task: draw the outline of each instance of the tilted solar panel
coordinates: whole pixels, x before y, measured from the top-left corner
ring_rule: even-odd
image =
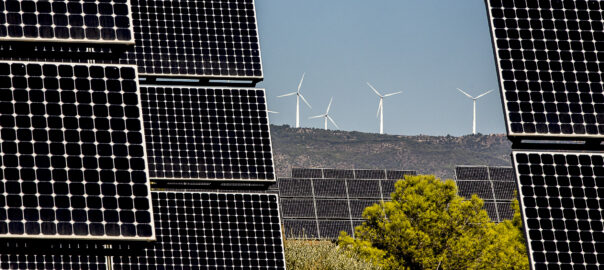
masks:
[[[380,180],[380,183],[382,191],[382,195],[385,200],[390,200],[391,196],[392,193],[396,191],[396,189],[395,185],[397,181],[398,180]]]
[[[358,179],[386,179],[386,175],[384,170],[377,170],[359,169],[355,169],[355,178]]]
[[[490,219],[495,222],[499,222],[498,215],[496,207],[496,204],[493,202],[485,202],[483,208],[487,213]]]
[[[492,181],[494,191],[494,195],[496,200],[505,200],[510,201],[514,199],[515,199],[514,194],[516,190],[516,185],[514,182],[500,181]]]
[[[318,218],[339,219],[343,219],[350,218],[350,214],[349,210],[348,201],[346,200],[321,199],[320,199],[316,199],[316,209]]]
[[[318,232],[318,224],[316,219],[284,219],[283,225],[286,238],[297,239],[303,239],[307,238],[311,239],[315,239],[319,237]]]
[[[500,220],[501,221],[506,220],[510,220],[512,219],[514,215],[514,211],[511,206],[511,202],[497,202],[497,209],[499,214]]]
[[[224,268],[237,269],[285,269],[285,264],[277,195],[225,193],[152,191],[157,240],[142,256],[120,257],[113,257],[113,269],[218,269]]]
[[[0,8],[0,41],[62,42],[99,43],[115,43],[134,44],[129,0],[70,1],[52,0],[39,1],[31,0],[4,0]]]
[[[382,197],[380,190],[380,182],[376,180],[346,180],[347,184],[348,192],[348,197],[351,198],[378,198],[378,199]]]
[[[515,176],[514,171],[512,167],[488,167],[489,173],[489,179],[495,181],[495,180],[500,181],[505,181],[514,182],[515,180]]]
[[[316,216],[314,202],[312,198],[281,198],[280,204],[283,217],[286,218],[315,218]]]
[[[106,257],[102,256],[78,255],[8,255],[4,254],[0,256],[0,269],[39,270],[106,270],[107,268]]]
[[[353,179],[354,177],[354,170],[338,169],[323,169],[323,177],[325,178],[344,179]]]
[[[347,198],[346,180],[342,179],[313,179],[312,182],[313,182],[314,192],[315,197],[343,198]]]
[[[417,172],[412,170],[387,170],[386,173],[386,179],[398,179],[396,180],[403,179],[406,175],[410,175],[412,176],[417,175]]]
[[[347,220],[319,220],[319,225],[320,237],[323,239],[338,239],[341,231],[344,231],[348,233],[348,235],[352,235],[353,230],[352,226],[351,221]]]
[[[278,178],[277,182],[278,184],[279,193],[281,197],[312,197],[313,193],[312,180],[310,179],[302,179],[282,178]]]
[[[0,66],[0,126],[1,145],[0,224],[0,238],[43,238],[117,240],[154,240],[153,220],[151,215],[150,192],[146,165],[140,103],[137,84],[136,67],[126,65],[68,64],[1,61]]]
[[[255,89],[212,88],[177,86],[141,86],[141,95],[149,164],[149,173],[151,178],[161,180],[208,180],[229,181],[234,180],[275,181],[271,143],[264,90]]]
[[[489,176],[488,169],[486,166],[456,166],[455,171],[457,181],[458,180],[489,180]]]
[[[323,173],[322,169],[318,168],[292,168],[291,174],[292,178],[323,178]]]
[[[129,64],[137,64],[140,75],[171,76],[184,76],[226,78],[238,78],[261,79],[263,75],[254,1],[250,0],[231,1],[227,0],[176,0],[170,1],[148,0],[131,0],[133,21],[136,44],[133,49],[128,49],[121,58],[122,63]]]
[[[604,135],[604,105],[603,80],[600,62],[604,57],[604,24],[601,1],[574,0],[532,1],[486,0],[487,5],[506,119],[508,136],[553,137],[588,137]]]
[[[363,219],[362,214],[363,212],[366,208],[375,204],[379,204],[381,202],[378,200],[350,200],[350,204],[351,218],[354,219]]]
[[[459,196],[466,197],[464,198],[469,199],[475,194],[480,198],[484,200],[494,200],[494,196],[491,181],[487,181],[471,180],[462,181],[458,180],[456,184],[458,188],[458,192]]]
[[[534,269],[599,269],[603,263],[604,245],[602,241],[604,237],[602,186],[598,183],[604,176],[604,154],[593,152],[513,151],[513,159],[517,174],[517,181],[519,188],[519,195],[528,247],[529,256]]]

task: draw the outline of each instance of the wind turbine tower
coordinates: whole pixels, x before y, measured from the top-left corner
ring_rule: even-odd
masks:
[[[328,120],[337,128],[339,129],[339,127],[335,122],[329,115],[330,108],[333,100],[333,98],[331,98],[325,114],[323,114],[311,117],[308,119],[314,119],[323,117],[324,119],[324,129],[327,130]]]
[[[478,99],[488,94],[494,90],[490,90],[486,92],[475,97],[473,97],[461,89],[459,88],[456,89],[459,90],[459,91],[469,98],[473,100],[473,117],[472,134],[477,134],[476,129],[476,104]]]
[[[367,81],[367,85],[378,95],[380,99],[376,117],[380,117],[380,134],[384,134],[383,129],[383,124],[384,120],[383,113],[383,106],[384,108],[383,101],[384,97],[387,97],[396,95],[402,93],[402,91],[387,94],[383,95],[375,88],[368,82]]]
[[[294,127],[299,128],[300,126],[300,99],[302,99],[306,104],[309,108],[313,108],[311,106],[301,93],[300,90],[301,90],[301,86],[303,82],[305,76],[305,72],[301,79],[296,92],[294,92],[278,96],[278,98],[280,98],[288,96],[296,95],[296,126]]]

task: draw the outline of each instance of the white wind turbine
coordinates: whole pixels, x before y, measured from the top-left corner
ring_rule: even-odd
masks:
[[[473,120],[472,133],[474,134],[478,133],[476,131],[476,103],[478,99],[488,94],[495,90],[490,90],[486,92],[475,97],[473,97],[459,88],[456,89],[459,90],[459,91],[469,98],[473,100]]]
[[[304,79],[305,75],[305,73],[304,73],[301,79],[296,92],[294,92],[278,96],[278,98],[280,98],[288,96],[296,95],[296,102],[297,100],[296,107],[296,126],[294,127],[299,128],[300,126],[300,118],[299,120],[300,112],[300,98],[304,101],[309,108],[313,108],[311,106],[300,92],[302,83]]]
[[[329,115],[330,108],[333,100],[333,98],[331,98],[325,114],[323,114],[311,117],[309,119],[321,118],[322,116],[324,119],[324,129],[327,130],[328,119],[336,128],[340,129],[339,128],[339,127],[335,122]]]
[[[380,134],[383,134],[383,120],[384,122],[383,113],[383,106],[384,108],[383,101],[384,97],[387,97],[395,95],[402,93],[402,91],[391,93],[383,95],[368,82],[367,83],[367,84],[380,98],[379,104],[377,112],[377,117],[381,118],[380,119]]]

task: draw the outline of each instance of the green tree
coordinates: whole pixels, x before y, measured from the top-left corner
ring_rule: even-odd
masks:
[[[451,180],[443,181],[432,176],[410,176],[396,183],[396,190],[391,196],[393,201],[383,202],[366,208],[362,216],[367,220],[355,229],[356,239],[342,233],[339,239],[339,245],[356,253],[366,260],[389,269],[528,269],[528,261],[520,227],[521,223],[517,201],[514,205],[516,212],[514,220],[496,224],[491,221],[483,208],[483,201],[474,195],[468,200],[458,196],[455,183]]]

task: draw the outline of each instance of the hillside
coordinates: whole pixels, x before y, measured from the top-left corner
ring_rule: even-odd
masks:
[[[308,167],[378,169],[412,169],[424,174],[434,174],[440,177],[447,178],[453,178],[455,165],[477,165],[510,166],[511,144],[503,134],[489,135],[469,135],[460,137],[448,136],[429,136],[423,135],[415,136],[383,135],[371,133],[340,131],[327,131],[320,129],[303,128],[297,129],[286,126],[271,125],[271,132],[276,168],[278,176],[289,176],[291,167]]]

